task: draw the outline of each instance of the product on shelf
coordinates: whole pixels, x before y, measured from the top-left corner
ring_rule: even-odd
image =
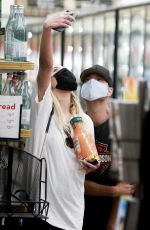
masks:
[[[22,62],[27,61],[27,33],[25,24],[24,13],[24,6],[22,5],[11,5],[10,8],[10,13],[8,21],[6,26],[5,39],[5,47],[4,52],[5,60],[10,61],[17,61]]]

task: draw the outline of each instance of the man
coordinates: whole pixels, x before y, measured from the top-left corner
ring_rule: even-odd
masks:
[[[134,186],[130,184],[122,182],[117,184],[117,182],[111,179],[110,174],[111,157],[110,152],[110,145],[111,147],[109,136],[109,99],[113,92],[113,84],[110,75],[109,71],[104,67],[99,65],[95,65],[90,68],[84,70],[81,74],[80,78],[82,83],[81,92],[81,97],[85,100],[86,104],[86,110],[87,114],[91,117],[94,123],[95,135],[95,140],[98,152],[100,156],[101,164],[98,170],[90,173],[86,175],[85,186],[85,208],[84,217],[83,230],[92,230],[90,229],[99,230],[114,229],[115,219],[116,217],[119,198],[122,195],[132,195],[134,191]]]

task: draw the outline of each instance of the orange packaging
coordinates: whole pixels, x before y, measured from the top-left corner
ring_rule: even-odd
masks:
[[[74,144],[74,148],[77,155],[77,158],[80,160],[82,160],[86,158],[89,162],[94,163],[95,163],[100,160],[99,159],[98,153],[96,148],[95,141],[93,137],[90,133],[88,133],[83,124],[83,121],[81,116],[77,115],[76,116],[72,116],[74,117],[70,120],[71,125],[72,125],[74,132],[73,142]]]
[[[123,80],[123,88],[124,86],[123,93],[123,99],[127,100],[131,100],[138,101],[138,98],[139,94],[138,96],[139,84],[139,79],[138,77],[128,76],[126,77],[124,77]]]

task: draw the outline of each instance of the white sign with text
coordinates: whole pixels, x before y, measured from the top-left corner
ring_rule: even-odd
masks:
[[[17,139],[19,138],[20,130],[20,120],[21,112],[22,96],[0,96],[0,138]]]

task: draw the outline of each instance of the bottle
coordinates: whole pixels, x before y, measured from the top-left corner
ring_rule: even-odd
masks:
[[[5,31],[4,46],[4,54],[5,60],[10,61],[12,61],[13,53],[12,55],[13,49],[13,41],[14,31],[14,27],[16,19],[16,17],[17,5],[10,5],[10,12],[9,17],[7,22]]]
[[[4,86],[1,94],[7,96],[5,95],[10,96],[11,94],[12,80],[12,73],[7,73],[7,78]]]
[[[16,72],[13,72],[12,77],[12,82],[11,91],[11,95],[14,95],[12,96],[16,95],[17,81],[17,79]]]
[[[24,80],[23,85],[22,101],[22,109],[21,124],[21,129],[24,129],[29,130],[30,128],[30,119],[31,103],[31,96],[29,92],[29,90],[28,81],[26,80]]]
[[[75,151],[77,155],[78,160],[82,160],[86,158],[89,162],[94,164],[98,163],[99,159],[99,158],[95,143],[93,136],[89,133],[87,131],[84,126],[83,120],[81,116],[77,115],[76,115],[71,118],[70,122],[73,128],[74,133],[73,142]]]
[[[17,85],[15,95],[18,96],[23,94],[23,85],[25,78],[26,80],[27,74],[24,72],[26,71],[19,71],[16,73]]]
[[[27,61],[27,35],[25,23],[24,14],[24,6],[22,5],[17,5],[16,18],[16,22],[14,28],[14,33],[13,42],[14,46],[13,51],[13,61],[18,61],[22,62]]]

